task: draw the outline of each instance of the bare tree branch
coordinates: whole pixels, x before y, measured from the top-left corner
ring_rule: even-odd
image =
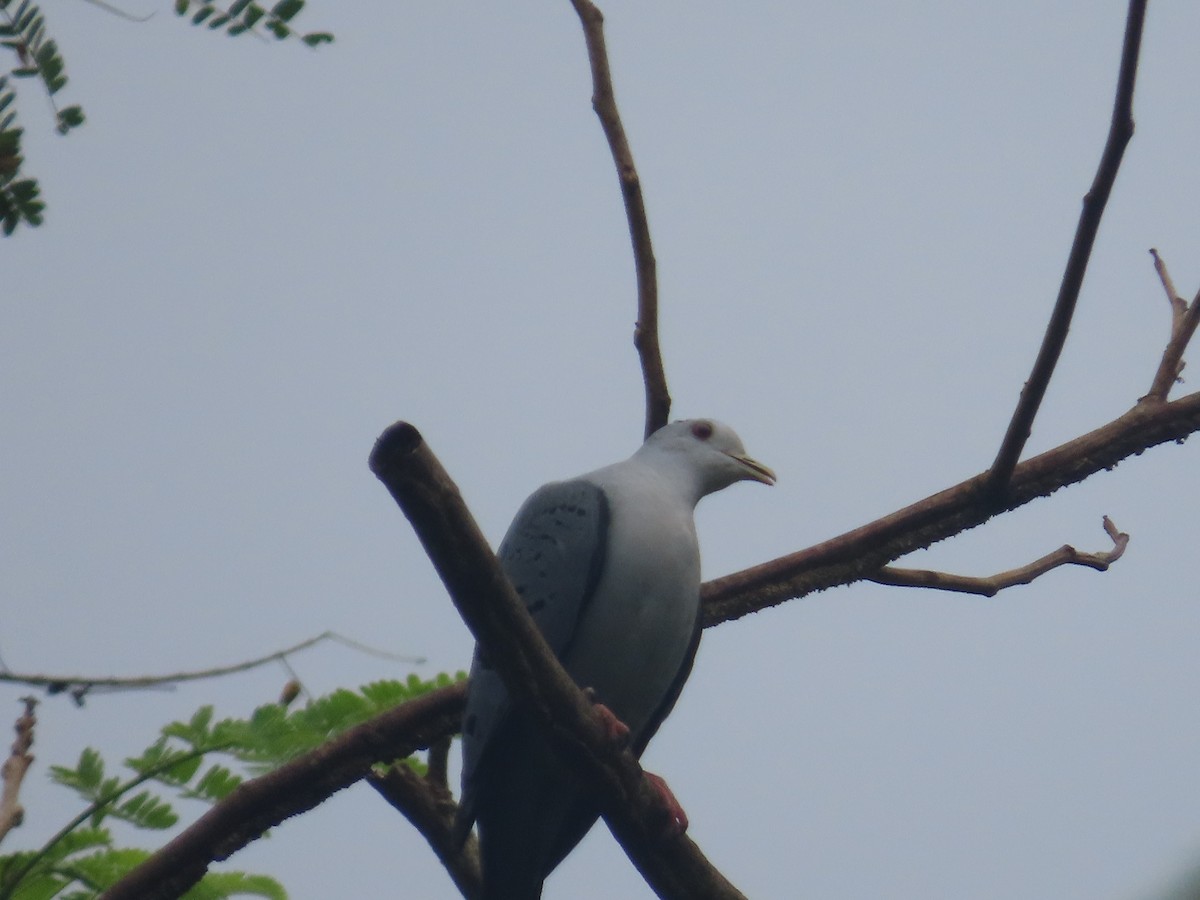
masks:
[[[38,700],[33,697],[23,697],[24,711],[15,724],[16,739],[12,745],[10,755],[0,768],[0,843],[12,829],[22,825],[24,810],[19,800],[19,793],[24,777],[35,758],[30,752],[33,742],[33,731],[36,723],[35,710]]]
[[[1111,551],[1096,553],[1081,553],[1070,545],[1066,545],[1026,565],[987,577],[962,576],[937,571],[899,568],[886,566],[864,580],[887,585],[927,588],[980,595],[990,597],[1009,587],[1028,584],[1042,575],[1064,565],[1077,565],[1089,567],[1103,572],[1123,555],[1129,540],[1129,535],[1118,531],[1110,519],[1105,515],[1103,525],[1115,545]]]
[[[1171,335],[1153,380],[1150,390],[1141,402],[1164,402],[1173,385],[1182,380],[1180,376],[1185,364],[1182,357],[1200,321],[1200,292],[1189,305],[1178,295],[1167,271],[1165,264],[1154,248],[1150,252],[1172,309]]]
[[[453,482],[413,426],[402,422],[389,427],[377,441],[370,460],[371,467],[404,511],[469,628],[483,646],[516,702],[523,703],[546,731],[554,746],[594,789],[607,824],[644,877],[661,898],[742,898],[742,894],[721,875],[686,836],[664,837],[662,800],[631,753],[612,744],[590,702],[563,669],[524,608],[470,514]]]
[[[1002,503],[997,506],[988,492],[989,472],[985,472],[870,523],[809,548],[705,583],[702,587],[702,617],[706,627],[822,590],[867,578],[895,559],[978,525],[997,515],[1089,477],[1149,448],[1170,441],[1181,441],[1200,429],[1200,391],[1168,403],[1140,404],[1106,425],[1017,465]]]
[[[243,783],[230,794],[103,894],[100,900],[174,900],[202,878],[212,862],[225,859],[289,817],[308,811],[336,792],[363,778],[373,764],[402,758],[457,730],[465,699],[465,684],[460,683],[430,692],[363,723],[268,774]]]
[[[1126,147],[1133,134],[1132,102],[1147,0],[1130,0],[1114,106],[1107,140],[1093,184],[1084,199],[1079,221],[1056,302],[1040,350],[985,484],[986,494],[998,502],[1007,487],[1032,429],[1033,423],[1064,345],[1100,223]]]
[[[16,673],[8,671],[0,671],[0,683],[13,683],[45,688],[50,695],[69,692],[79,704],[88,692],[96,688],[133,690],[170,686],[176,683],[214,678],[247,671],[275,662],[285,662],[287,657],[320,643],[330,641],[339,643],[365,653],[383,658],[419,664],[425,662],[424,658],[403,656],[374,648],[331,631],[327,631],[278,651],[257,658],[226,666],[151,676],[119,677],[67,676]]]
[[[658,293],[655,261],[640,181],[615,100],[603,29],[603,13],[589,0],[571,0],[583,27],[593,81],[593,107],[602,125],[618,174],[632,242],[638,289],[638,319],[634,335],[634,342],[640,359],[646,396],[645,433],[647,437],[668,422],[671,403],[660,348],[658,320]]]
[[[396,763],[383,772],[372,771],[366,780],[381,796],[406,817],[426,839],[460,891],[467,900],[474,900],[481,895],[482,885],[478,841],[470,834],[460,849],[454,840],[453,827],[457,807],[447,787],[435,784],[429,777],[423,778],[406,765]],[[449,742],[447,738],[444,743],[448,748]]]

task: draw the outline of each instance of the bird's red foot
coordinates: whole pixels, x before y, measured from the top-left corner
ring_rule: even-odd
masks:
[[[689,823],[686,813],[663,778],[652,773],[644,772],[645,777],[658,795],[662,806],[662,812],[666,823],[663,832],[663,837],[677,837],[685,833],[688,827]]]
[[[597,718],[601,725],[607,740],[613,744],[623,746],[628,743],[630,736],[630,729],[605,705],[596,700],[594,693],[589,691],[588,696],[592,700]]]

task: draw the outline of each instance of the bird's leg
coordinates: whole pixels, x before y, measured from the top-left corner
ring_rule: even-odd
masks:
[[[630,736],[630,729],[607,706],[600,702],[594,689],[586,688],[583,693],[591,701],[598,720],[608,741],[615,745],[624,746],[628,743]]]
[[[643,771],[644,776],[658,795],[662,805],[661,810],[666,820],[663,837],[677,837],[685,833],[689,824],[688,818],[681,805],[663,778],[652,773]]]
[[[661,815],[664,821],[662,837],[667,838],[677,837],[685,833],[689,824],[688,818],[681,805],[663,778],[643,769],[642,773],[659,798]],[[629,742],[630,730],[607,706],[600,702],[594,688],[584,688],[584,694],[592,704],[598,720],[604,732],[606,739],[616,745],[624,746]]]

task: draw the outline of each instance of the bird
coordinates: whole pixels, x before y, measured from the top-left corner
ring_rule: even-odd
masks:
[[[743,480],[775,484],[773,470],[748,456],[736,432],[711,418],[675,421],[655,431],[630,458],[569,480],[549,483],[533,493],[520,508],[497,552],[501,566],[549,645],[573,680],[628,729],[628,746],[638,757],[673,707],[693,664],[700,637],[699,603],[700,561],[693,514],[701,498]],[[462,787],[452,836],[460,847],[474,823],[478,824],[484,900],[534,900],[541,897],[544,879],[580,841],[600,816],[597,804],[549,744],[531,715],[514,701],[478,644],[473,657],[462,731],[463,758]],[[674,801],[661,779],[654,778],[668,805]]]

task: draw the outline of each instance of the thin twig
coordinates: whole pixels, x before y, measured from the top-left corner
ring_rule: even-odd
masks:
[[[1155,249],[1150,249],[1156,269],[1170,302],[1172,311],[1171,335],[1157,369],[1149,391],[1141,402],[1164,402],[1174,384],[1180,381],[1184,365],[1183,355],[1200,322],[1200,292],[1189,305],[1178,295],[1167,271],[1165,263]]]
[[[33,697],[23,697],[22,701],[24,705],[24,712],[17,720],[14,727],[17,736],[11,747],[10,755],[0,768],[0,843],[13,828],[20,826],[23,820],[24,810],[18,797],[24,777],[35,758],[30,752],[33,742],[33,733],[36,722],[35,711],[38,700]]]
[[[413,426],[399,421],[381,434],[370,457],[370,465],[406,515],[462,617],[503,679],[514,701],[521,704],[541,726],[554,747],[591,789],[608,825],[643,876],[661,898],[744,898],[685,836],[662,838],[662,801],[631,752],[614,746],[598,719],[595,708],[562,667],[533,622],[479,530],[453,482]]]
[[[632,242],[638,290],[638,319],[634,335],[634,342],[640,359],[646,396],[645,433],[646,438],[668,422],[671,403],[661,353],[658,322],[658,293],[655,261],[640,181],[615,100],[603,29],[603,13],[589,0],[571,0],[583,26],[593,83],[593,107],[602,125],[618,174]]]
[[[137,23],[143,23],[147,21],[155,15],[155,11],[152,11],[144,16],[137,16],[100,0],[86,0],[84,1],[114,15],[125,20]]]
[[[1065,342],[1101,220],[1126,147],[1133,134],[1132,102],[1147,0],[1131,0],[1128,10],[1125,34],[1115,99],[1107,141],[1092,185],[1084,199],[1079,221],[1054,308],[1030,376],[1025,385],[987,480],[986,492],[995,501],[1004,493],[1031,432],[1032,426]]]
[[[113,677],[67,676],[18,673],[0,670],[0,683],[13,683],[45,688],[50,695],[69,691],[78,699],[93,688],[118,689],[146,689],[172,685],[176,683],[208,679],[251,670],[274,662],[283,661],[288,657],[322,642],[332,641],[381,658],[418,664],[425,663],[424,658],[403,656],[368,646],[331,631],[330,630],[273,653],[232,665],[153,676]]]
[[[1066,565],[1080,565],[1104,572],[1124,554],[1130,535],[1118,531],[1106,515],[1102,524],[1115,545],[1111,551],[1096,553],[1081,553],[1070,545],[1066,545],[1026,565],[987,577],[964,576],[935,571],[901,568],[886,566],[864,580],[886,585],[927,588],[993,597],[1002,590],[1013,586],[1029,584],[1037,578],[1056,568]]]
[[[1163,287],[1172,310],[1172,320],[1173,326],[1186,311],[1188,305],[1178,293],[1167,271],[1165,263],[1161,258],[1156,248],[1151,248],[1149,252],[1153,259],[1155,268]]]

